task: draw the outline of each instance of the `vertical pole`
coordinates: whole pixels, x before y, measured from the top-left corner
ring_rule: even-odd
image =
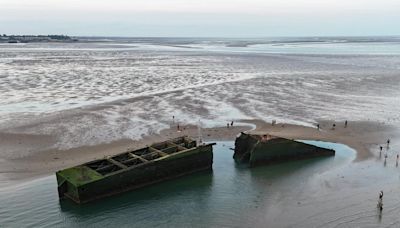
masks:
[[[198,130],[198,134],[197,145],[201,145],[203,143],[202,134],[202,128],[200,119],[199,118],[197,126]]]

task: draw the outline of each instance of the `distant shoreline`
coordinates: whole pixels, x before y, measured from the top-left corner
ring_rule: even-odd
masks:
[[[80,40],[79,39],[64,35],[10,35],[2,34],[4,35],[0,35],[0,43],[30,43],[49,42],[77,42]]]

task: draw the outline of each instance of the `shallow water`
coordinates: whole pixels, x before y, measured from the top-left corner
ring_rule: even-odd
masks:
[[[123,138],[137,139],[144,135],[154,133],[168,127],[174,115],[179,122],[196,124],[200,118],[206,127],[219,126],[236,119],[261,119],[269,122],[273,120],[310,126],[321,119],[383,122],[400,127],[400,82],[398,73],[400,64],[400,39],[395,37],[361,38],[314,38],[291,39],[220,39],[158,38],[117,39],[104,43],[72,43],[0,44],[0,131],[19,133],[53,135],[58,141],[54,148],[63,149],[109,142]]]
[[[400,184],[399,168],[395,166],[394,160],[396,148],[391,148],[388,152],[389,157],[385,166],[382,158],[375,154],[375,158],[364,162],[354,163],[355,151],[345,145],[314,141],[305,141],[313,144],[335,149],[337,156],[284,163],[275,165],[250,169],[241,165],[236,165],[232,157],[233,142],[219,142],[215,145],[213,171],[200,173],[155,185],[81,206],[76,205],[69,201],[59,202],[56,190],[56,181],[54,175],[16,186],[0,189],[0,220],[5,227],[70,227],[115,225],[125,227],[146,227],[151,226],[174,227],[265,227],[266,223],[273,227],[352,227],[356,226],[369,227],[395,227],[399,224],[400,200],[397,195]],[[377,192],[384,189],[384,212],[380,215],[376,209]]]
[[[399,220],[396,216],[400,211],[399,198],[385,188],[385,200],[393,198],[398,202],[387,203],[383,216],[380,220],[375,207],[376,190],[365,190],[366,182],[358,180],[365,175],[370,175],[368,182],[374,181],[384,184],[378,177],[383,172],[387,175],[395,174],[398,183],[398,169],[388,167],[378,166],[379,162],[351,163],[355,156],[355,151],[348,147],[340,144],[313,142],[336,149],[336,156],[284,163],[265,167],[249,168],[235,164],[233,159],[232,142],[217,142],[214,152],[213,172],[204,172],[166,182],[80,206],[68,201],[58,201],[55,176],[45,177],[31,182],[0,189],[0,220],[3,227],[97,227],[102,226],[135,227],[263,227],[268,223],[273,227],[345,227],[356,224],[369,224],[373,227],[380,225],[398,224]],[[360,167],[363,171],[367,167],[364,174],[358,174]],[[400,185],[396,183],[393,187]]]

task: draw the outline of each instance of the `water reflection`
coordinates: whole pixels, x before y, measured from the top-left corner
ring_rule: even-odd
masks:
[[[161,201],[170,202],[181,199],[183,195],[185,198],[200,197],[207,197],[211,189],[213,182],[213,171],[205,171],[181,178],[171,181],[162,182],[143,188],[117,195],[98,200],[93,202],[81,205],[78,205],[69,200],[60,200],[60,207],[63,213],[70,213],[74,216],[94,216],[109,211],[115,212],[120,211],[124,214],[124,211],[131,211],[142,206],[147,204],[149,206]],[[196,194],[201,192],[201,195]]]
[[[157,226],[178,227],[221,227],[262,227],[272,220],[267,216],[274,216],[277,208],[284,208],[281,203],[295,202],[295,206],[302,206],[301,193],[313,188],[315,183],[320,183],[321,175],[350,162],[354,157],[354,151],[347,147],[336,148],[345,151],[338,151],[335,157],[316,158],[253,168],[236,165],[232,157],[233,151],[228,148],[233,147],[233,142],[218,142],[214,151],[214,162],[212,171],[198,173],[177,179],[160,183],[130,192],[81,205],[77,205],[68,200],[59,201],[56,190],[57,186],[54,176],[48,177],[25,185],[11,192],[1,192],[0,199],[3,205],[11,205],[7,208],[0,206],[0,218],[5,227],[12,226],[23,227],[27,225],[45,227],[63,226],[68,227],[97,226],[120,226],[149,227]]]

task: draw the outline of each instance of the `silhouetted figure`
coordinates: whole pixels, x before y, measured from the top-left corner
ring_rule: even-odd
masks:
[[[229,128],[229,123],[227,123],[227,128]]]
[[[345,124],[345,126],[343,127],[347,128],[348,121],[346,119]]]
[[[332,130],[335,130],[336,125],[335,122],[332,126]]]
[[[398,167],[399,158],[399,154],[397,154],[396,163],[396,167]]]
[[[230,126],[233,126],[233,122],[234,123],[232,120]]]
[[[384,210],[383,209],[383,191],[380,191],[379,195],[378,202],[377,206],[380,211]]]
[[[177,126],[177,130],[180,131],[180,126],[178,122]]]
[[[380,152],[382,152],[383,147],[381,145],[380,148]]]
[[[319,130],[320,129],[320,125],[318,123],[317,125],[317,129]]]

